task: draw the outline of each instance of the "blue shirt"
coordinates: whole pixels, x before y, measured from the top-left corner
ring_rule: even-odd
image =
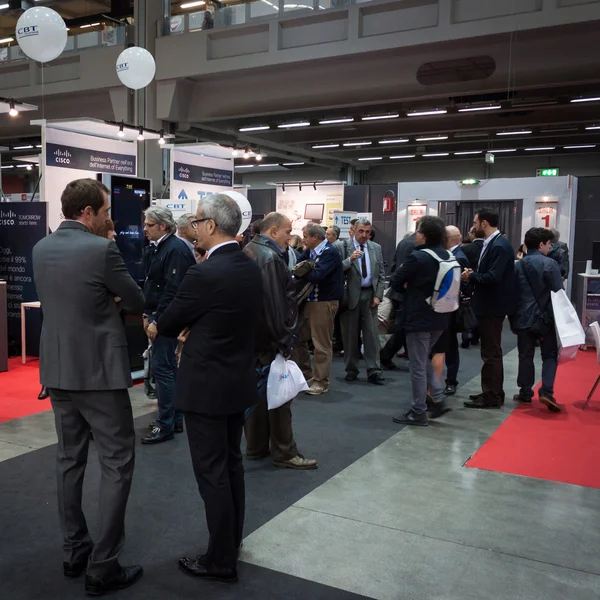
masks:
[[[372,275],[371,264],[368,249],[368,244],[366,243],[362,246],[363,256],[359,260],[358,265],[359,269],[362,275],[362,265],[360,261],[366,261],[366,269],[367,277],[362,277],[361,284],[361,288],[367,288],[372,287]],[[356,250],[361,251],[361,246],[354,237],[353,240]]]
[[[310,251],[310,256],[312,260],[316,260],[317,257],[322,253],[325,248],[327,244],[327,239],[324,239],[318,246]]]

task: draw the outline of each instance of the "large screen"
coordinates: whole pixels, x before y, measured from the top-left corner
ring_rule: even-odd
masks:
[[[143,251],[147,244],[143,228],[144,216],[143,211],[149,207],[151,196],[151,180],[137,178],[112,176],[110,180],[111,204],[111,216],[115,224],[116,242],[122,254],[129,272],[136,281],[143,281],[142,262]]]

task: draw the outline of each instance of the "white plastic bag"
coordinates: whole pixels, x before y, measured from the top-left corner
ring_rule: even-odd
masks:
[[[302,391],[308,390],[309,388],[300,368],[293,361],[285,359],[281,354],[278,354],[271,365],[267,383],[267,402],[269,410],[276,409],[297,396]]]
[[[585,334],[576,312],[564,290],[560,290],[557,292],[551,291],[551,298],[558,344],[559,349],[558,362],[563,363],[575,359],[579,346],[585,343]]]

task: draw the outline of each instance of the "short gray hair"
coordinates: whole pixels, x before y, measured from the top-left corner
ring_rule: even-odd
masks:
[[[320,241],[324,241],[326,233],[323,227],[314,223],[308,223],[303,227],[309,237],[317,237]]]
[[[195,219],[195,215],[191,213],[185,213],[178,218],[176,223],[178,228],[184,228],[190,226],[190,219]]]
[[[357,219],[355,224],[355,228],[360,225],[367,226],[372,226],[372,224],[369,219],[365,217],[362,217]]]
[[[260,232],[262,233],[267,231],[273,227],[281,228],[286,219],[289,220],[289,218],[281,213],[273,212],[267,214],[264,219],[260,223]]]
[[[163,225],[161,224],[167,225],[167,229],[169,233],[174,233],[177,227],[171,211],[170,210],[160,206],[150,206],[144,213],[147,218],[158,224]]]
[[[560,239],[560,235],[559,231],[555,228],[550,228],[550,230],[553,236],[553,242],[555,243],[559,241]]]
[[[198,206],[204,218],[211,219],[215,222],[217,229],[223,234],[234,238],[237,236],[242,224],[242,213],[237,203],[227,195],[223,193],[218,193],[204,197],[198,201]]]
[[[333,225],[329,228],[332,229],[338,239],[339,239],[341,232],[340,228],[338,227],[339,226]]]

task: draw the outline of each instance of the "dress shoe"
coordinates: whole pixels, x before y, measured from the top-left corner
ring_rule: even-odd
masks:
[[[370,375],[368,377],[368,382],[372,384],[379,385],[384,385],[385,379],[381,373],[382,372],[377,372]]]
[[[306,394],[315,396],[324,394],[328,392],[329,388],[319,384],[315,383],[313,383],[309,389],[305,391]]]
[[[396,357],[400,358],[407,359],[409,358],[408,353],[409,352],[405,351],[401,353],[400,352],[396,354]]]
[[[48,398],[49,396],[49,392],[47,387],[43,386],[42,386],[41,390],[38,396],[38,400],[44,400]]]
[[[184,425],[183,421],[181,422],[176,422],[174,425],[174,433],[178,434],[184,432]],[[148,427],[151,432],[156,428],[156,423],[157,422],[154,421],[150,422]]]
[[[477,393],[479,394],[475,394],[469,395],[469,399],[472,400],[477,400],[484,397],[484,394],[482,393]]]
[[[398,424],[409,425],[424,427],[428,427],[428,419],[426,413],[419,414],[412,409],[404,415],[393,417],[393,421]]]
[[[170,440],[174,438],[174,431],[166,432],[162,430],[158,427],[155,427],[152,432],[142,438],[142,444],[158,444]]]
[[[524,405],[531,405],[532,403],[532,397],[529,396],[525,396],[521,394],[515,394],[513,397],[513,401],[519,404]]]
[[[457,387],[456,385],[448,384],[447,384],[444,390],[444,395],[449,396],[453,395],[456,393]]]
[[[544,392],[539,392],[539,401],[544,405],[552,412],[560,412],[562,409],[553,396]]]
[[[288,460],[284,461],[273,461],[273,465],[277,467],[284,468],[299,470],[312,470],[318,468],[317,460],[311,459],[306,459],[303,455],[298,454],[298,455]]]
[[[486,400],[482,396],[478,398],[469,402],[464,402],[464,406],[467,408],[492,409],[500,409],[502,405],[501,402],[490,402]]]
[[[358,374],[350,372],[348,372],[345,377],[345,381],[350,382],[356,381],[358,377]]]
[[[428,414],[427,416],[431,419],[437,419],[451,410],[447,405],[445,401],[440,401],[438,402],[433,402],[430,410],[428,410]]]
[[[143,574],[143,568],[137,565],[135,566],[121,567],[119,571],[113,575],[104,578],[91,575],[86,575],[85,589],[86,593],[91,596],[98,596],[115,591],[124,589],[129,587],[139,580]]]
[[[470,346],[470,342],[462,342],[460,346],[464,349],[468,349]]]
[[[80,560],[72,562],[63,562],[63,571],[65,577],[74,579],[80,577],[86,570],[88,562],[89,557],[89,553],[80,559]]]
[[[237,570],[234,568],[225,568],[207,564],[199,558],[194,559],[185,557],[178,560],[179,568],[185,573],[191,576],[204,579],[217,581],[223,583],[236,583],[238,580]]]
[[[388,370],[394,370],[398,367],[397,366],[391,359],[386,359],[380,356],[380,362],[382,366],[383,367]]]

